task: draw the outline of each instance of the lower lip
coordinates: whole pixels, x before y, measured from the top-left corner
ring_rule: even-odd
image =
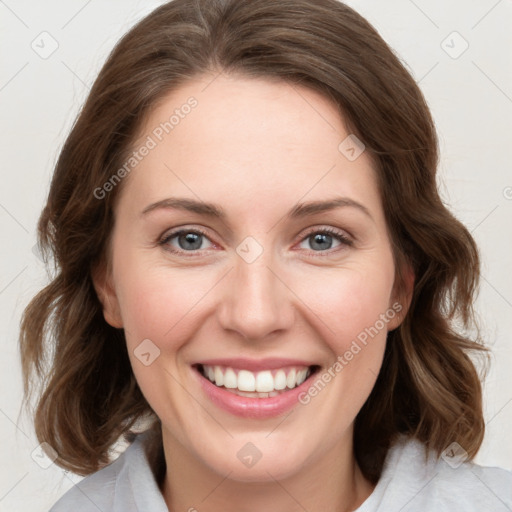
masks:
[[[302,384],[279,395],[274,397],[262,398],[253,398],[241,396],[235,394],[217,386],[208,379],[204,377],[197,369],[192,370],[207,396],[213,403],[228,412],[241,417],[263,419],[277,416],[285,413],[299,403],[298,396],[309,388],[311,377],[316,374],[310,375]]]

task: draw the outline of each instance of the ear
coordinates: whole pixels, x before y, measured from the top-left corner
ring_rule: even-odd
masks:
[[[111,270],[108,265],[102,264],[94,269],[92,273],[92,279],[95,290],[99,300],[102,305],[104,318],[109,325],[116,328],[123,328],[123,324],[118,300],[113,283]]]
[[[403,321],[409,309],[412,300],[414,288],[415,276],[411,263],[403,261],[400,267],[400,272],[396,273],[395,281],[389,307],[392,310],[396,312],[396,314],[388,323],[388,331],[391,331],[397,328]]]

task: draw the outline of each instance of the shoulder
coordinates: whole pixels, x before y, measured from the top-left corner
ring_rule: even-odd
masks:
[[[497,512],[512,512],[512,472],[501,468],[481,466],[465,460],[464,452],[459,445],[454,445],[444,452],[440,459],[436,458],[433,453],[426,453],[424,445],[417,440],[401,437],[388,453],[381,477],[373,493],[357,512],[365,512],[395,511],[408,512],[418,511],[427,512],[461,511],[468,512],[486,510]]]
[[[98,471],[84,478],[64,494],[51,509],[50,512],[98,512],[136,512],[149,507],[156,512],[168,510],[161,507],[164,503],[153,474],[148,463],[144,448],[145,436],[142,434],[112,463]]]
[[[125,466],[126,453],[122,453],[116,461],[95,473],[86,477],[76,484],[65,493],[50,510],[50,512],[66,512],[72,509],[81,512],[85,512],[101,510],[107,512],[112,511],[116,485],[120,474]]]

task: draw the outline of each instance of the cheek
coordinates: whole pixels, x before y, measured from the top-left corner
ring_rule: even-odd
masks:
[[[135,259],[131,261],[126,260],[119,265],[116,278],[118,283],[117,293],[128,344],[132,347],[147,338],[154,340],[161,348],[165,344],[166,350],[178,347],[187,336],[188,330],[201,310],[201,305],[208,293],[215,283],[214,275],[199,269],[173,270],[160,265],[148,265],[147,261],[139,261]]]
[[[345,279],[345,285],[337,295],[333,295],[332,304],[337,312],[329,317],[329,331],[324,331],[324,341],[328,345],[332,355],[319,377],[322,381],[311,392],[311,397],[305,396],[306,403],[326,387],[333,403],[339,404],[330,414],[335,414],[326,419],[332,426],[337,436],[346,426],[345,421],[349,418],[353,420],[365,402],[374,386],[381,367],[385,349],[389,322],[393,316],[388,306],[388,291],[385,287],[381,289],[370,286],[364,280],[354,279]],[[338,417],[340,413],[345,419]]]
[[[172,422],[180,422],[183,412],[187,410],[187,396],[183,396],[174,379],[183,380],[187,378],[181,358],[184,354],[182,348],[190,342],[201,322],[198,317],[205,306],[208,292],[215,285],[215,279],[210,279],[206,272],[175,270],[156,265],[148,265],[146,261],[135,259],[131,261],[124,261],[118,268],[118,294],[127,345],[132,368],[142,392],[157,414],[162,418],[171,410]],[[147,367],[140,358],[145,353],[149,353],[151,358]],[[150,344],[143,340],[152,340]]]
[[[120,304],[123,317],[123,322],[127,330],[133,336],[153,337],[160,338],[173,329],[180,319],[184,317],[191,308],[196,298],[196,293],[189,289],[193,286],[189,279],[188,286],[184,286],[179,277],[169,282],[164,273],[152,272],[137,275],[135,272],[130,275],[129,282],[125,280],[121,289],[120,298]]]
[[[186,339],[191,325],[195,325],[206,309],[211,308],[210,299],[222,292],[219,281],[222,274],[218,269],[192,268],[173,269],[163,265],[154,265],[136,257],[118,262],[116,275],[118,299],[129,345],[136,344],[147,338],[157,340],[169,349],[169,343],[179,344]],[[383,257],[379,263],[348,265],[344,268],[329,269],[316,267],[296,269],[290,273],[284,271],[283,276],[295,292],[289,299],[296,307],[298,315],[316,324],[337,354],[343,353],[351,341],[376,324],[381,314],[385,314],[390,306],[390,297],[393,280],[393,266],[391,258]]]
[[[369,265],[354,265],[341,269],[331,269],[322,273],[312,272],[302,276],[302,285],[295,288],[301,296],[306,298],[305,302],[318,318],[317,324],[321,330],[325,339],[336,354],[341,354],[350,347],[352,341],[358,339],[364,341],[365,337],[372,339],[379,335],[384,338],[392,320],[395,315],[391,302],[394,277],[394,270],[392,259],[383,257],[379,264]]]
[[[323,389],[327,388],[333,402],[338,404],[333,417],[328,412],[325,421],[332,425],[333,429],[343,429],[347,425],[337,415],[341,410],[345,419],[355,417],[371,392],[381,367],[386,345],[387,332],[397,312],[392,306],[391,300],[394,277],[394,267],[392,255],[382,251],[378,258],[345,265],[343,269],[326,270],[321,276],[318,272],[305,273],[299,293],[307,299],[307,304],[316,315],[315,327],[323,342],[329,349],[330,357],[319,377],[322,381],[303,397],[305,404],[316,400],[316,395],[324,393]],[[321,401],[316,403],[319,408]]]

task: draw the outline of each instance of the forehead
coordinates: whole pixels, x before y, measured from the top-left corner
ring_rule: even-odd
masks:
[[[280,81],[220,75],[200,77],[190,81],[161,99],[148,116],[133,147],[136,151],[144,146],[151,147],[134,167],[124,185],[132,203],[141,203],[163,199],[167,195],[192,197],[232,206],[237,211],[249,206],[261,209],[263,204],[269,212],[285,202],[292,205],[302,199],[313,200],[335,195],[349,196],[358,201],[369,203],[369,209],[380,209],[380,202],[371,158],[365,152],[352,162],[338,147],[349,135],[337,106],[316,91]]]

